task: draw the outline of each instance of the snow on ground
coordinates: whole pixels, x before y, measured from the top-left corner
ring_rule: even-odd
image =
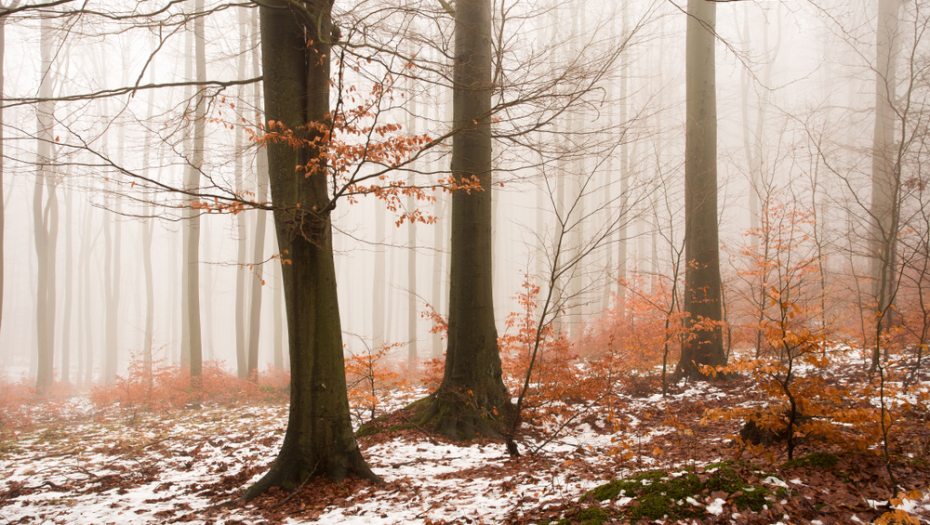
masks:
[[[563,420],[551,422],[522,439],[521,448],[526,452],[542,446],[539,455],[510,458],[502,444],[490,442],[450,443],[411,429],[359,439],[363,454],[384,485],[362,484],[340,496],[323,499],[293,512],[275,513],[275,500],[249,504],[222,505],[260,478],[277,455],[286,427],[287,407],[282,404],[255,404],[153,413],[98,409],[80,396],[59,407],[58,418],[24,430],[0,434],[0,523],[137,524],[182,521],[193,523],[287,523],[368,524],[493,523],[513,522],[547,507],[557,509],[604,482],[658,465],[665,467],[707,463],[723,458],[725,428],[702,429],[702,455],[695,461],[697,441],[660,419],[660,413],[678,410],[682,418],[693,400],[720,404],[729,394],[705,383],[696,383],[667,398],[617,396],[624,431],[616,432],[602,410],[584,404],[568,407],[573,416],[570,425]],[[378,411],[393,411],[429,393],[425,388],[391,391]],[[761,481],[774,489],[817,490],[809,479],[768,477]],[[724,498],[696,496],[713,516],[730,512]],[[930,499],[902,503],[907,511],[930,516]],[[629,441],[632,458],[616,453],[618,436]],[[620,497],[613,505],[629,505],[630,498]]]

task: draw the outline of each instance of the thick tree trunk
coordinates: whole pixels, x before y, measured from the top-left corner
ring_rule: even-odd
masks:
[[[328,178],[325,172],[307,173],[296,169],[314,160],[321,171],[324,167],[319,149],[310,145],[310,141],[321,138],[322,133],[314,127],[300,129],[308,124],[326,122],[329,111],[329,67],[332,5],[330,1],[303,3],[312,16],[309,20],[280,1],[270,1],[261,7],[262,52],[266,116],[301,135],[307,142],[297,150],[284,142],[268,145],[269,171],[278,244],[289,260],[283,271],[292,375],[288,426],[280,453],[268,473],[246,492],[245,499],[252,498],[273,486],[294,487],[312,477],[326,474],[332,481],[342,481],[350,472],[366,478],[376,479],[362,457],[353,434],[347,397],[342,339],[332,244],[331,205],[327,193]]]
[[[430,398],[419,418],[421,423],[452,439],[470,439],[479,434],[494,437],[501,435],[500,425],[513,411],[503,382],[493,304],[492,276],[491,197],[492,154],[490,109],[491,101],[491,17],[489,0],[459,0],[455,6],[454,125],[457,132],[453,139],[452,172],[457,181],[477,176],[483,191],[457,192],[452,196],[451,278],[448,344],[443,381],[438,389]]]
[[[685,222],[686,283],[684,306],[690,318],[686,321],[692,332],[682,347],[682,353],[677,370],[678,377],[703,378],[698,365],[721,365],[725,362],[721,327],[722,315],[718,236],[716,147],[717,129],[715,83],[715,3],[702,0],[689,0],[686,37],[686,142],[685,177]]]

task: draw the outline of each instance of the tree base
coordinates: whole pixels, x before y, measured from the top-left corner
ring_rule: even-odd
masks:
[[[409,420],[422,429],[455,441],[465,441],[480,437],[492,439],[502,439],[507,433],[507,423],[512,416],[514,408],[510,400],[503,397],[477,396],[442,387],[429,396],[413,403],[404,409],[408,414]]]
[[[326,476],[332,481],[337,483],[344,480],[351,474],[378,483],[383,483],[380,477],[373,473],[357,448],[347,454],[319,454],[318,458],[313,465],[295,450],[289,450],[285,445],[269,471],[257,482],[246,490],[242,497],[242,501],[248,501],[264,493],[273,487],[279,487],[287,491],[298,490],[315,477]],[[345,461],[340,461],[340,456]]]

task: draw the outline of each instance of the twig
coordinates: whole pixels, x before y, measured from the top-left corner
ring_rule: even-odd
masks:
[[[40,456],[31,459],[28,461],[36,461],[56,457],[60,457],[72,455],[76,454],[80,451],[74,450],[67,452],[53,453]]]

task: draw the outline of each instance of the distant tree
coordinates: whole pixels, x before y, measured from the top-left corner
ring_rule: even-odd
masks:
[[[35,246],[38,264],[36,315],[38,350],[36,389],[41,393],[47,392],[53,382],[56,289],[55,285],[56,265],[56,254],[58,222],[57,178],[54,168],[54,103],[51,99],[54,74],[52,70],[54,30],[51,17],[46,16],[41,19],[40,53],[41,61],[39,94],[45,101],[39,104],[36,111],[37,162],[33,201],[33,219]]]

